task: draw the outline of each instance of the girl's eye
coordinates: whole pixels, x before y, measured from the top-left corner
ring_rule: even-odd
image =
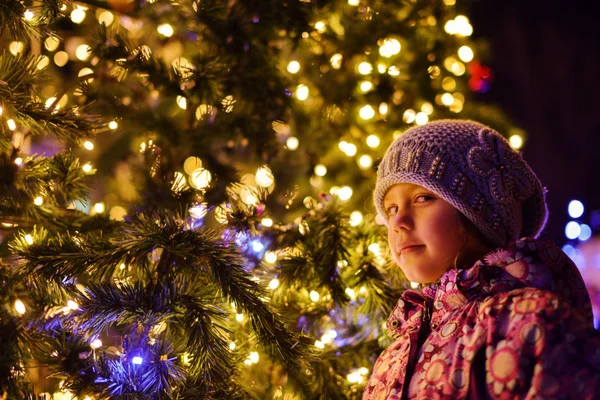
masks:
[[[396,206],[391,206],[386,209],[386,212],[389,217],[390,216],[396,215],[396,214],[398,211],[398,207]]]
[[[435,199],[433,196],[429,195],[418,195],[416,198],[416,203],[422,203]]]

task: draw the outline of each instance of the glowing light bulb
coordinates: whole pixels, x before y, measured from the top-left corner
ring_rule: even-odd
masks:
[[[393,38],[387,38],[383,40],[383,44],[380,46],[379,51],[380,55],[386,58],[389,58],[397,54],[401,51],[401,45],[399,41]]]
[[[379,146],[380,142],[380,140],[378,136],[374,135],[369,135],[366,140],[367,145],[372,148],[375,148]]]
[[[76,49],[75,54],[78,59],[82,61],[84,61],[88,59],[90,55],[91,48],[86,44],[80,44]]]
[[[30,245],[33,244],[33,239],[31,235],[29,234],[28,233],[25,237],[25,241]]]
[[[232,351],[235,350],[236,346],[237,345],[233,342],[232,341],[229,345],[229,349]]]
[[[411,280],[410,284],[412,289],[415,289],[419,287],[419,283],[417,282],[412,282]]]
[[[293,151],[294,150],[298,149],[299,145],[299,141],[296,137],[290,136],[286,141],[286,146],[288,149]]]
[[[94,205],[94,209],[95,213],[99,214],[104,213],[105,209],[105,207],[104,203],[100,202]]]
[[[362,155],[359,159],[359,166],[363,169],[367,169],[371,167],[373,162],[372,157],[368,155]]]
[[[347,156],[351,157],[357,154],[357,146],[351,143],[348,143],[344,148],[344,150],[343,150]]]
[[[114,121],[109,122],[109,124],[108,125],[111,130],[116,130],[118,128],[118,124],[117,122],[113,120]]]
[[[43,197],[39,196],[38,196],[34,199],[34,203],[36,206],[40,206],[42,205],[44,201]]]
[[[276,253],[272,251],[267,251],[265,254],[265,261],[270,264],[274,264],[277,260],[278,258]]]
[[[187,100],[185,97],[178,95],[176,99],[176,104],[177,102],[178,107],[185,110],[187,107]]]
[[[82,166],[83,171],[87,173],[91,172],[92,168],[91,164],[87,163],[86,164]]]
[[[296,74],[300,69],[300,64],[299,62],[294,60],[295,61],[292,61],[288,64],[287,69],[291,74]]]
[[[295,95],[298,100],[303,101],[307,99],[309,95],[309,87],[303,84],[301,84],[297,86],[296,90]]]
[[[135,365],[140,365],[144,362],[143,361],[142,357],[136,356],[137,357],[133,357],[132,362]]]
[[[350,288],[346,288],[345,291],[346,295],[352,299],[353,300],[357,299],[356,298],[356,294],[354,290]]]
[[[383,115],[387,114],[389,108],[387,103],[383,102],[379,104],[379,113]]]
[[[273,184],[274,182],[274,178],[273,174],[270,169],[266,166],[265,166],[258,168],[255,176],[256,182],[258,186],[267,188]]]
[[[454,102],[454,98],[452,94],[447,92],[443,94],[441,98],[442,104],[449,106],[453,104]]]
[[[279,280],[276,278],[270,281],[269,285],[268,285],[270,289],[274,290],[278,288],[280,283]]]
[[[114,14],[109,11],[102,11],[98,16],[98,21],[101,25],[103,22],[106,26],[110,26],[113,23],[114,19]]]
[[[327,172],[327,170],[326,166],[322,164],[319,164],[315,166],[314,171],[315,175],[320,176],[325,176]]]
[[[348,0],[348,4],[351,6],[358,6],[360,4],[360,0]]]
[[[190,180],[192,184],[195,188],[202,189],[207,188],[210,184],[212,180],[212,176],[210,172],[206,169],[202,168],[195,169],[190,175]]]
[[[34,18],[34,14],[31,10],[27,9],[24,13],[23,17],[25,21],[30,21]]]
[[[255,364],[258,363],[259,359],[259,355],[258,352],[255,351],[250,353],[249,358],[250,361]]]
[[[330,62],[331,66],[335,69],[340,69],[342,65],[343,57],[341,54],[337,53],[336,53],[330,58]]]
[[[261,221],[261,225],[265,227],[269,227],[273,226],[273,220],[270,218],[263,218]]]
[[[569,202],[568,208],[568,212],[571,218],[578,218],[582,216],[584,212],[584,206],[582,202],[578,200],[573,200]]]
[[[102,347],[102,341],[99,339],[95,339],[90,345],[91,348],[93,349],[97,349],[101,347]]]
[[[57,37],[53,36],[49,36],[44,42],[44,46],[47,50],[51,52],[56,50],[60,43],[59,39]]]
[[[423,112],[420,112],[416,114],[415,122],[416,120],[417,125],[423,125],[427,123],[429,119],[427,115]]]
[[[236,321],[241,322],[244,320],[244,315],[241,313],[237,313],[236,316]]]
[[[94,144],[90,141],[86,141],[85,143],[84,141],[83,147],[88,150],[90,150],[90,151],[94,149]]]
[[[509,139],[510,146],[515,149],[520,149],[523,145],[523,139],[520,135],[516,134],[514,135],[512,135]]]
[[[362,107],[359,112],[360,117],[365,120],[368,120],[374,117],[375,115],[375,111],[372,106],[368,105],[366,105]]]
[[[24,160],[20,157],[17,157],[14,161],[16,165],[22,165],[23,161]]]
[[[338,197],[342,200],[344,201],[349,200],[352,196],[353,192],[351,188],[347,186],[344,186],[340,188],[340,189],[337,193]]]
[[[8,119],[7,121],[7,125],[10,130],[13,131],[16,129],[16,124],[14,120],[12,119]]]
[[[315,29],[320,33],[321,33],[325,32],[326,28],[326,26],[324,22],[322,21],[317,21],[319,22],[315,23]]]
[[[371,74],[373,70],[373,65],[368,62],[361,62],[358,66],[358,72],[363,75],[366,75]]]
[[[174,30],[172,26],[170,24],[166,23],[164,24],[158,25],[157,29],[158,33],[166,37],[170,37],[174,34]]]
[[[70,13],[70,18],[74,23],[78,24],[82,23],[85,18],[86,18],[86,11],[80,8],[76,8]]]
[[[351,226],[357,226],[361,223],[363,219],[363,215],[359,211],[355,211],[350,214],[350,222],[349,222]]]
[[[325,345],[322,341],[318,340],[316,340],[314,345],[316,345],[314,346],[320,349],[324,349]]]
[[[9,51],[15,56],[20,53],[22,53],[25,47],[23,42],[19,41],[14,41],[10,43],[9,47]]]
[[[77,310],[79,308],[78,304],[74,301],[72,300],[68,300],[67,305],[68,308],[72,310]]]
[[[373,88],[373,84],[369,81],[362,81],[360,84],[360,90],[364,93],[368,92],[369,91]]]
[[[320,299],[320,297],[319,293],[313,290],[312,290],[309,294],[311,301],[316,302]]]
[[[57,66],[62,67],[69,61],[69,54],[64,51],[58,51],[54,56],[54,61]]]
[[[576,239],[581,233],[581,229],[580,224],[574,221],[569,221],[571,222],[568,222],[565,228],[565,234],[568,239]]]
[[[458,51],[458,55],[461,60],[465,62],[469,62],[473,60],[474,56],[473,50],[468,46],[464,45],[465,46],[460,47]]]
[[[408,124],[412,123],[414,122],[416,117],[416,113],[415,111],[411,109],[407,109],[403,114],[403,121]]]
[[[26,306],[25,305],[21,300],[17,299],[14,304],[14,305],[16,312],[22,315],[25,314],[26,310]]]

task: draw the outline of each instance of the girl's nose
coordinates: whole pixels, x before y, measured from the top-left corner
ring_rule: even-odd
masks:
[[[414,221],[411,214],[409,212],[399,211],[398,213],[390,218],[390,224],[395,231],[402,230],[400,229],[411,230],[414,226]]]

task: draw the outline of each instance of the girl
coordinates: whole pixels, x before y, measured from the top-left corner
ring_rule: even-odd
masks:
[[[590,299],[576,266],[555,244],[536,240],[546,223],[548,213],[545,201],[545,190],[529,166],[498,132],[476,122],[456,120],[443,120],[410,129],[390,145],[379,167],[374,197],[376,209],[388,227],[388,241],[393,258],[409,280],[429,285],[420,291],[405,290],[386,324],[395,341],[379,356],[362,399],[600,399],[600,335],[593,328]]]

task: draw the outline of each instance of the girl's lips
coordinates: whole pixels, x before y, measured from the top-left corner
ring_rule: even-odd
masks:
[[[408,245],[410,246],[406,246],[400,249],[400,253],[403,254],[407,253],[408,252],[413,252],[425,246],[423,245]]]

